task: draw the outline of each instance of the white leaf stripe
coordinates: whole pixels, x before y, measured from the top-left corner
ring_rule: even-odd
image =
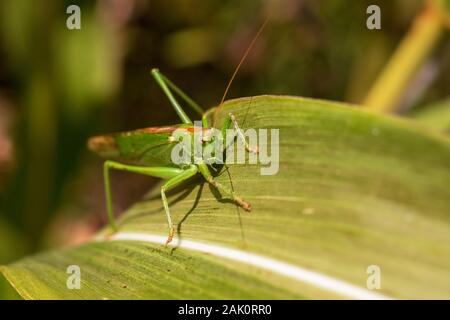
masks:
[[[181,242],[175,237],[171,245],[185,249],[207,253],[219,257],[250,265],[308,284],[350,299],[369,300],[384,300],[392,298],[354,285],[338,279],[288,263],[275,259],[236,249],[226,247],[218,245],[183,239]],[[153,234],[134,232],[120,232],[108,238],[111,241],[138,241],[162,244],[166,241],[167,237]],[[104,237],[98,237],[96,241],[105,241]]]

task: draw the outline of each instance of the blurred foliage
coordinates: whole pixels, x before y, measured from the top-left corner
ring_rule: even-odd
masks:
[[[7,218],[21,230],[28,243],[28,247],[33,250],[39,247],[43,231],[61,203],[64,188],[77,173],[80,155],[84,152],[85,139],[91,134],[99,116],[99,112],[114,95],[117,87],[119,64],[111,32],[94,12],[94,3],[90,2],[83,3],[83,32],[71,31],[65,27],[65,3],[57,1],[48,1],[45,6],[21,0],[19,1],[5,1],[1,3],[3,49],[7,62],[4,66],[3,87],[13,98],[19,111],[18,121],[15,125],[15,166],[6,182],[7,186],[2,197],[1,209]]]
[[[218,103],[230,75],[264,18],[270,16],[270,23],[247,60],[230,90],[230,97],[264,94],[289,94],[360,103],[378,74],[422,7],[423,0],[374,1],[364,0],[349,5],[348,1],[255,0],[251,1],[193,0],[67,1],[47,0],[45,4],[23,0],[2,0],[0,4],[0,98],[6,99],[16,115],[9,137],[14,143],[10,155],[13,165],[7,168],[0,167],[0,224],[10,231],[4,232],[0,247],[0,263],[5,263],[73,233],[87,232],[82,221],[88,221],[90,226],[101,226],[104,213],[100,161],[85,150],[85,140],[90,134],[174,123],[178,122],[175,113],[150,77],[150,67],[157,67],[207,109]],[[435,71],[431,82],[421,95],[409,100],[410,108],[442,99],[449,95],[450,71],[449,41],[440,41],[428,61]],[[131,177],[118,186],[124,195],[119,206],[125,207],[141,193],[139,186],[152,181],[136,177]],[[369,4],[378,4],[382,11],[382,30],[366,29],[366,9]],[[77,3],[81,9],[81,30],[67,30],[66,25],[66,7]],[[93,221],[83,215],[95,215]],[[73,221],[81,221],[76,227]]]
[[[447,0],[428,0],[417,14],[412,23],[409,29],[385,65],[364,99],[363,105],[374,110],[385,112],[397,112],[402,108],[407,107],[428,88],[439,69],[438,63],[434,62],[425,63],[430,59],[430,54],[446,35],[447,27],[450,26],[450,12],[445,5]]]
[[[447,133],[450,133],[450,97],[445,100],[441,101],[425,106],[414,112],[411,115],[413,118],[427,125],[436,129],[441,130]]]

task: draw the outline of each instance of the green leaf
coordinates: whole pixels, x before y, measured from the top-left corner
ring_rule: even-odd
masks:
[[[1,273],[0,276],[0,300],[20,300],[21,298],[17,291],[12,288],[10,284],[4,277]]]
[[[136,204],[122,216],[119,222],[120,233],[110,238],[107,230],[94,241],[78,247],[38,254],[2,268],[2,272],[24,298],[38,299],[49,298],[113,299],[118,298],[307,298],[368,297],[417,298],[450,298],[450,187],[450,140],[445,136],[406,120],[369,113],[348,105],[311,99],[279,96],[260,96],[227,101],[221,111],[218,123],[229,112],[233,112],[243,128],[260,128],[279,129],[280,166],[277,175],[260,176],[260,165],[230,165],[230,173],[235,191],[254,206],[251,213],[243,212],[228,201],[219,199],[217,193],[199,179],[190,182],[169,193],[169,203],[174,221],[179,224],[178,235],[180,242],[175,248],[166,248],[160,243],[167,235],[167,227],[158,189],[153,190],[145,200]],[[66,288],[68,265],[78,265],[81,269],[81,290]],[[381,273],[381,290],[366,290],[368,266],[379,266]],[[228,175],[224,173],[217,178],[224,184],[231,184]]]

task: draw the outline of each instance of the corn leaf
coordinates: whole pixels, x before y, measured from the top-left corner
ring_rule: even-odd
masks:
[[[177,239],[174,246],[166,247],[160,243],[167,235],[167,226],[158,189],[152,190],[144,200],[131,207],[119,220],[119,233],[111,237],[106,229],[96,239],[80,246],[47,252],[24,258],[0,269],[22,297],[29,299],[146,299],[211,298],[215,299],[304,298],[355,298],[362,297],[419,298],[450,298],[450,140],[445,136],[407,120],[370,113],[348,105],[332,102],[285,96],[260,96],[226,101],[219,115],[219,124],[227,113],[233,112],[243,128],[279,129],[279,169],[276,175],[261,175],[260,168],[268,165],[234,164],[229,167],[230,176],[223,170],[217,177],[218,181],[230,187],[230,180],[236,193],[252,204],[252,213],[242,211],[198,178],[186,183],[167,194],[174,221],[178,224]],[[81,288],[72,290],[67,287],[69,265],[80,266]],[[373,275],[378,276],[381,289],[369,290]]]

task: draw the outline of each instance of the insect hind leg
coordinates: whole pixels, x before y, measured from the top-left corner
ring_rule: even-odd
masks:
[[[171,90],[175,93],[191,108],[202,117],[205,111],[191,98],[165,76],[158,70],[159,69],[154,68],[150,71],[155,80],[161,88],[166,95],[172,105],[183,123],[188,124],[192,124],[192,122],[174,96]]]
[[[175,230],[170,213],[167,199],[165,193],[171,189],[195,175],[198,171],[197,166],[192,165],[187,169],[182,171],[179,175],[175,176],[167,181],[161,188],[161,195],[169,227],[169,233],[168,237],[166,241],[166,245],[172,241],[174,234]]]
[[[109,222],[111,227],[114,232],[118,230],[113,213],[112,202],[112,198],[110,184],[110,170],[112,169],[131,172],[151,176],[169,180],[162,186],[162,197],[165,210],[169,227],[169,239],[173,233],[173,226],[171,217],[168,209],[167,200],[164,192],[172,187],[194,175],[197,171],[196,166],[191,166],[187,169],[184,170],[179,168],[161,167],[151,167],[127,165],[114,161],[109,160],[104,162],[104,181],[106,204]]]

